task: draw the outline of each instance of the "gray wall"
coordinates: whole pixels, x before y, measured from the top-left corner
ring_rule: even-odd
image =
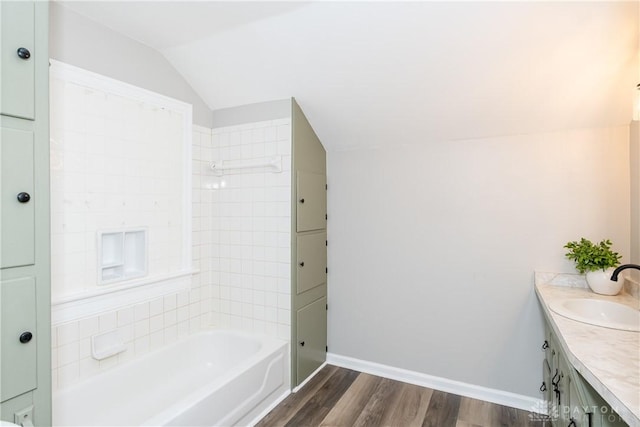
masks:
[[[631,199],[631,255],[630,259],[632,263],[640,264],[640,121],[633,121],[631,125],[630,138],[630,165]],[[640,272],[633,270],[635,280],[640,280]]]
[[[575,273],[574,265],[565,259],[563,245],[582,236],[592,239],[609,238],[628,263],[630,249],[629,126],[456,141],[328,152],[329,330],[329,349],[333,353],[537,398],[541,377],[543,326],[541,311],[533,289],[534,270]]]
[[[193,105],[193,122],[198,125],[212,127],[212,113],[210,109],[178,72],[159,52],[132,39],[128,38],[62,6],[56,2],[50,2],[50,57],[57,60],[101,74],[189,103]]]
[[[237,125],[245,123],[249,123],[283,118],[287,118],[291,116],[291,99],[278,100],[252,104],[216,110],[213,111],[213,128]]]

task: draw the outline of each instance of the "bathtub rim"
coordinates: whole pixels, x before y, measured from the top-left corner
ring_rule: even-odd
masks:
[[[275,356],[278,352],[282,351],[286,366],[290,365],[289,356],[289,342],[273,337],[268,336],[261,334],[254,334],[243,331],[236,331],[228,329],[215,329],[213,330],[223,331],[246,336],[252,338],[260,337],[262,345],[260,349],[249,357],[233,367],[230,371],[226,372],[216,379],[213,383],[205,385],[184,396],[178,401],[166,409],[150,417],[140,424],[141,427],[165,425],[167,421],[171,419],[171,415],[184,412],[189,410],[196,406],[199,402],[207,396],[219,390],[227,384],[237,378],[246,371],[265,359]],[[285,371],[285,381],[284,386],[291,392],[286,370]],[[270,345],[264,346],[265,341]]]
[[[260,346],[258,350],[230,368],[210,383],[196,388],[191,392],[185,395],[177,396],[175,402],[161,411],[148,416],[140,422],[140,426],[153,425],[158,425],[158,421],[168,420],[177,413],[188,410],[192,407],[204,396],[221,388],[250,368],[266,358],[270,357],[281,351],[285,359],[285,365],[290,366],[290,357],[289,342],[279,338],[257,333],[218,327],[209,327],[180,338],[168,344],[150,351],[144,354],[100,372],[87,378],[52,392],[52,412],[55,412],[55,402],[59,399],[64,399],[65,394],[70,394],[95,382],[99,383],[101,379],[111,374],[116,370],[134,366],[140,363],[144,363],[146,359],[163,352],[172,347],[176,347],[193,340],[204,339],[208,336],[223,335],[241,336],[258,342]],[[285,371],[284,385],[290,393],[289,377]],[[53,426],[62,426],[63,424],[54,419]]]

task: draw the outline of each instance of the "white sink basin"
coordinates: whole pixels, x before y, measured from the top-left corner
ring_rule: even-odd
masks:
[[[604,300],[596,299],[576,298],[550,302],[549,306],[551,310],[565,317],[585,323],[615,329],[640,332],[640,311],[623,304]]]

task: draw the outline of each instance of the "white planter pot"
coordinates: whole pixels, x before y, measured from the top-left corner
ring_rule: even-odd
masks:
[[[624,278],[621,276],[618,277],[618,281],[614,281],[610,280],[612,274],[615,269],[614,268],[610,268],[604,271],[599,270],[586,273],[586,279],[589,286],[593,292],[604,295],[617,295],[620,291],[624,282]]]

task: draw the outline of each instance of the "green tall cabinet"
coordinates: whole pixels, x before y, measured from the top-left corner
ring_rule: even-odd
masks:
[[[0,66],[0,419],[18,424],[44,426],[51,426],[51,340],[50,301],[49,149],[48,31],[48,3],[41,1],[0,1],[0,41],[1,45]]]
[[[292,99],[292,227],[292,320],[292,387],[298,386],[326,361],[327,345],[327,204],[326,153],[322,144],[296,101]]]

